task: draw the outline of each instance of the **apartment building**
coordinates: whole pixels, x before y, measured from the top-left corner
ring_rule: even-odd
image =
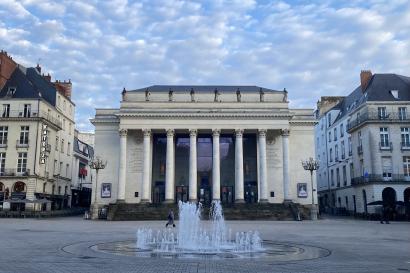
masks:
[[[360,77],[361,85],[347,96],[339,99],[335,105],[325,111],[319,109],[322,103],[326,102],[326,97],[322,99],[316,112],[319,122],[316,128],[316,155],[322,163],[317,176],[319,196],[322,209],[329,208],[341,208],[353,213],[373,213],[375,207],[367,205],[374,201],[380,201],[397,204],[401,200],[404,204],[403,209],[409,206],[410,200],[410,118],[408,113],[410,98],[410,77],[393,74],[373,74],[369,71],[362,71]]]
[[[74,120],[75,106],[71,99],[71,93],[72,85],[70,81],[51,81],[51,76],[41,74],[41,66],[27,68],[18,64],[5,52],[1,51],[0,58],[0,108],[0,207],[4,209],[18,210],[31,209],[61,209],[69,206],[73,156],[74,130],[75,124]]]

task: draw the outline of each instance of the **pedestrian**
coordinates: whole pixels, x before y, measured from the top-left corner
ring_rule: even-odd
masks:
[[[389,220],[390,212],[390,205],[386,204],[383,204],[383,206],[382,210],[380,223],[383,224],[384,224],[384,221],[386,224],[390,224]]]
[[[166,224],[166,227],[168,227],[168,225],[173,225],[171,226],[175,227],[174,220],[174,214],[172,209],[170,210],[169,211],[167,219],[168,219],[168,220]]]

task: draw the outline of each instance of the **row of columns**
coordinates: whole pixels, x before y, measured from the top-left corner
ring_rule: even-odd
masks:
[[[175,192],[175,154],[174,141],[175,131],[172,129],[167,129],[166,165],[165,202],[170,203],[174,202]],[[235,202],[240,203],[244,202],[244,183],[243,160],[243,129],[236,129],[235,134]],[[266,130],[262,129],[258,131],[258,138],[259,182],[259,202],[266,202],[268,201],[266,139]],[[142,185],[141,202],[150,202],[151,172],[150,164],[151,158],[151,130],[143,129],[143,176]],[[197,197],[197,130],[193,128],[190,132],[189,176],[189,201],[196,201]],[[219,144],[220,132],[219,128],[212,131],[213,142],[212,193],[213,200],[220,200],[220,146]],[[118,202],[125,201],[126,164],[127,130],[120,130],[120,152],[119,173]],[[285,201],[290,201],[289,188],[289,130],[285,129],[282,133],[283,165],[283,188]]]

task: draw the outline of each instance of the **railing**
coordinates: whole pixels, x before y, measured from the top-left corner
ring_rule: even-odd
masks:
[[[392,151],[393,149],[393,147],[392,142],[387,142],[389,143],[383,142],[379,142],[379,146],[380,150],[385,150]]]
[[[409,122],[410,124],[410,118],[406,116],[401,115],[399,112],[391,112],[384,116],[378,115],[380,114],[376,111],[368,111],[363,113],[359,116],[360,117],[350,121],[347,126],[348,130],[349,131],[359,126],[365,122],[370,121],[379,121],[387,123],[390,122]]]
[[[21,171],[16,168],[12,169],[0,169],[0,176],[19,176],[17,177],[25,176],[29,176],[30,174],[30,170],[28,169],[23,170],[25,171]]]
[[[385,182],[389,183],[394,182],[410,182],[410,176],[406,176],[402,174],[394,174],[393,173],[391,177],[385,177],[381,174],[370,174],[365,177],[356,177],[350,180],[352,185],[357,185],[369,183],[379,182]]]
[[[399,143],[401,144],[401,149],[404,150],[410,150],[410,142],[403,142]]]
[[[29,146],[29,141],[28,139],[24,141],[21,141],[19,138],[16,142],[16,147],[19,148],[28,148]]]
[[[50,114],[46,112],[35,110],[25,111],[9,111],[8,115],[4,112],[0,114],[0,120],[2,119],[17,118],[25,119],[32,118],[43,118],[56,125],[61,128],[62,124],[62,123],[59,119],[54,117]]]

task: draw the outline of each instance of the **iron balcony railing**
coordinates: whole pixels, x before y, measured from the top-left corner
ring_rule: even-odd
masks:
[[[392,174],[391,177],[386,177],[381,174],[370,174],[365,176],[360,177],[356,177],[352,179],[351,180],[351,184],[354,185],[358,185],[372,183],[394,182],[410,182],[410,176],[406,176],[403,174]]]
[[[30,174],[30,170],[28,169],[23,170],[15,168],[10,169],[8,168],[2,168],[4,169],[0,169],[0,176],[7,176],[14,177],[29,176]]]
[[[45,119],[48,121],[56,125],[61,128],[62,126],[62,121],[48,113],[43,111],[34,110],[26,111],[22,110],[24,111],[18,111],[0,112],[0,120],[5,119],[16,119],[20,118],[20,119],[41,118]]]
[[[379,146],[380,150],[384,150],[391,151],[393,150],[393,147],[392,142],[379,142]]]
[[[358,127],[364,123],[368,121],[379,121],[384,123],[395,122],[405,122],[410,123],[410,119],[407,115],[403,115],[398,112],[390,112],[383,116],[381,115],[376,111],[367,111],[363,113],[356,119],[350,121],[347,126],[349,132],[353,129]]]

